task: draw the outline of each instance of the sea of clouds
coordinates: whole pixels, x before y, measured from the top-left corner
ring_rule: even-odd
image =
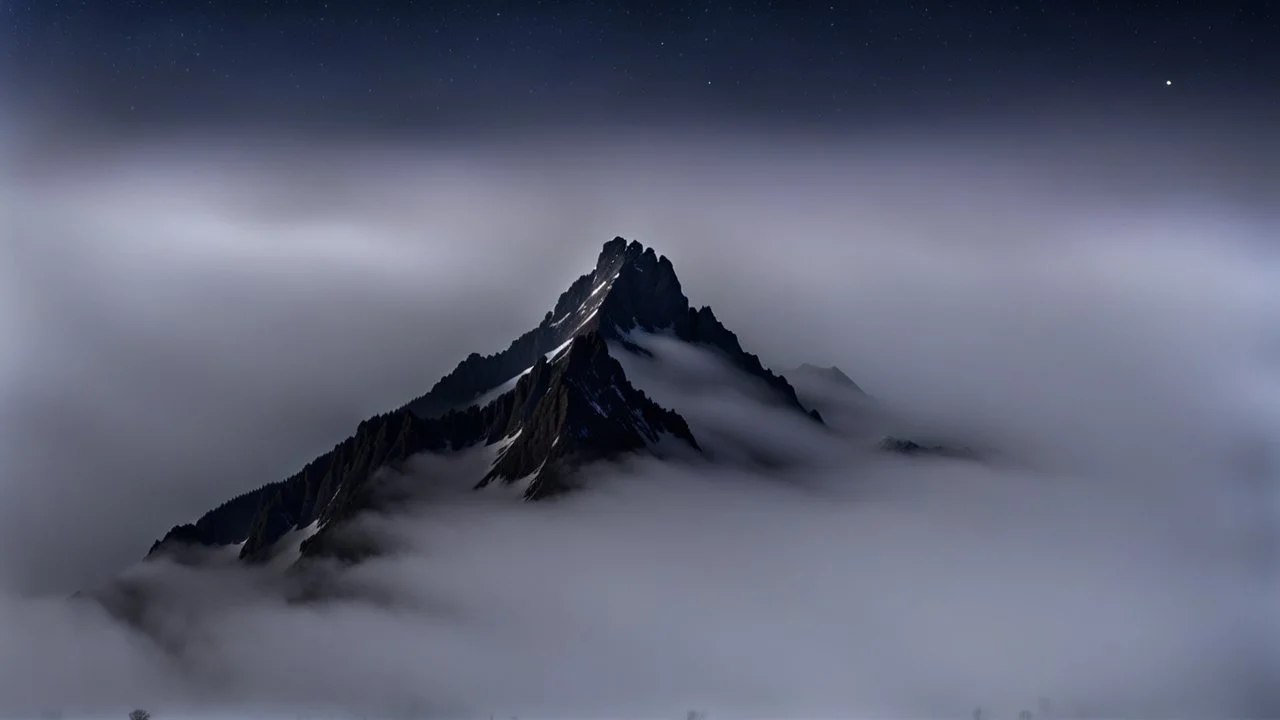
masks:
[[[118,716],[141,705],[161,718],[224,712],[553,717],[681,717],[691,708],[734,717],[967,717],[976,706],[1006,718],[1049,697],[1061,714],[1263,716],[1280,712],[1276,567],[1280,385],[1276,362],[1280,217],[1261,199],[1276,181],[1245,148],[1193,138],[1029,133],[823,140],[687,135],[565,138],[474,145],[268,144],[227,137],[59,152],[7,142],[3,212],[0,516],[0,711]],[[641,240],[671,258],[693,303],[709,305],[772,368],[838,364],[902,427],[993,450],[983,461],[879,457],[768,404],[704,352],[656,340],[657,361],[626,358],[627,373],[653,397],[683,412],[699,437],[728,454],[743,442],[801,461],[789,470],[636,462],[594,469],[592,489],[559,502],[524,506],[495,494],[431,496],[395,514],[362,520],[396,552],[327,577],[333,600],[291,604],[289,580],[264,570],[135,563],[154,538],[233,495],[286,475],[345,436],[359,420],[420,393],[470,351],[494,352],[532,325],[613,235]],[[67,595],[119,579],[144,600],[136,628]],[[417,462],[402,483],[421,488],[472,471],[473,457]],[[808,388],[858,418],[837,388]]]

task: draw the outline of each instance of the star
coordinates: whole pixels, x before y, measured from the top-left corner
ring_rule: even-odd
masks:
[[[1172,81],[1170,80],[1166,80],[1165,82],[1166,86],[1170,86],[1172,85]]]

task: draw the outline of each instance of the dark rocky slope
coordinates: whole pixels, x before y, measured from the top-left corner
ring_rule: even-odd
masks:
[[[265,559],[274,543],[290,531],[317,523],[324,528],[369,506],[369,483],[380,467],[396,467],[417,453],[456,450],[515,437],[476,486],[522,481],[522,497],[536,501],[568,489],[574,471],[584,463],[639,451],[669,436],[695,450],[699,447],[683,418],[658,406],[629,383],[599,333],[591,332],[575,338],[567,348],[550,361],[540,357],[531,371],[520,378],[514,389],[486,405],[450,411],[439,417],[425,419],[404,408],[363,421],[355,434],[287,479],[245,494],[205,514],[193,524],[177,526],[151,547],[150,556],[176,545],[227,545],[243,543],[239,557],[251,561]],[[317,545],[309,540],[303,544],[304,551]]]

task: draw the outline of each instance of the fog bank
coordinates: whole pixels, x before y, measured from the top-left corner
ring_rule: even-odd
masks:
[[[5,224],[0,271],[0,397],[0,565],[9,590],[0,606],[0,709],[209,708],[220,704],[476,714],[681,714],[691,706],[732,715],[966,715],[979,702],[1006,716],[1043,695],[1137,718],[1171,710],[1213,716],[1280,713],[1275,693],[1277,498],[1277,283],[1274,143],[1211,137],[1037,131],[816,142],[777,136],[768,145],[701,134],[439,147],[209,141],[14,154],[0,197]],[[488,497],[432,506],[380,528],[401,538],[403,553],[352,571],[343,582],[374,590],[322,609],[286,606],[265,578],[146,568],[137,582],[166,589],[162,625],[185,639],[182,663],[100,615],[30,595],[62,596],[123,571],[164,531],[237,493],[283,477],[345,436],[359,420],[420,393],[470,351],[493,352],[533,325],[614,234],[642,241],[670,257],[692,302],[707,305],[772,367],[834,363],[912,427],[966,436],[1004,451],[998,464],[872,460],[786,425],[737,390],[686,399],[690,416],[804,449],[819,467],[791,477],[647,467],[607,470],[598,490],[549,506],[513,507]]]

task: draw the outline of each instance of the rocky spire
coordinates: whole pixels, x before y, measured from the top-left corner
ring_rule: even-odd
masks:
[[[815,413],[804,410],[787,380],[764,367],[759,358],[743,349],[736,334],[728,330],[708,307],[692,308],[670,260],[637,242],[617,237],[603,244],[593,271],[576,279],[562,295],[538,327],[521,336],[504,351],[490,356],[470,355],[423,396],[405,406],[417,414],[429,417],[468,405],[533,366],[538,359],[577,336],[598,330],[603,338],[635,352],[642,352],[628,337],[632,331],[667,332],[684,341],[719,351],[735,368],[758,378],[777,393],[781,401],[820,420]]]
[[[805,411],[789,381],[766,368],[707,307],[691,308],[670,260],[636,242],[616,237],[602,246],[594,269],[573,282],[538,326],[520,336],[501,352],[491,355],[470,354],[426,393],[397,410],[363,421],[351,436],[289,478],[235,498],[188,525],[177,526],[152,547],[152,555],[173,544],[240,545],[243,560],[263,560],[285,534],[306,526],[323,528],[302,547],[322,546],[326,528],[369,505],[368,483],[379,468],[398,465],[417,453],[455,450],[507,441],[503,451],[477,485],[518,484],[525,499],[540,499],[571,487],[576,469],[589,462],[654,448],[666,437],[695,450],[699,446],[683,417],[656,404],[628,381],[612,350],[644,352],[629,340],[635,332],[668,333],[681,340],[716,351],[741,371],[762,381],[783,402],[821,422],[816,411]]]

